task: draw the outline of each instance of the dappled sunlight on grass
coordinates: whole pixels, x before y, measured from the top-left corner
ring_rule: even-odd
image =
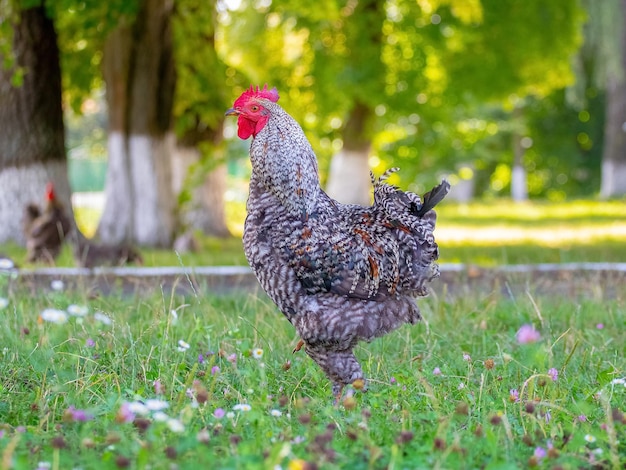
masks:
[[[435,235],[440,246],[440,263],[464,263],[491,266],[503,264],[536,263],[626,261],[626,205],[624,201],[575,201],[567,203],[534,202],[520,203],[499,200],[491,202],[474,202],[470,204],[458,204],[444,201],[438,209],[438,219]],[[173,250],[140,249],[146,266],[246,265],[241,239],[246,212],[244,200],[229,200],[225,208],[228,226],[234,236],[226,239],[200,236],[200,251],[177,255]],[[93,208],[75,206],[77,222],[83,233],[90,235],[94,233],[99,215]],[[25,250],[13,244],[0,246],[0,250],[24,266]],[[58,266],[73,266],[71,251],[66,247],[57,262]]]
[[[499,200],[488,202],[474,202],[466,204],[459,204],[444,202],[438,209],[439,216],[448,220],[457,219],[468,221],[492,221],[496,219],[502,219],[522,222],[548,220],[572,220],[577,219],[588,220],[605,218],[609,220],[618,219],[626,222],[626,201],[602,201],[580,200],[554,203],[550,202],[524,202],[518,203],[508,200]]]
[[[498,246],[516,244],[528,244],[533,243],[537,245],[549,247],[563,247],[575,244],[590,244],[599,243],[607,240],[622,241],[626,242],[626,222],[621,223],[605,223],[579,227],[574,227],[564,224],[538,227],[495,224],[482,227],[471,227],[461,224],[449,224],[437,227],[435,234],[439,243],[443,245],[454,246],[465,245],[469,246],[482,245]]]

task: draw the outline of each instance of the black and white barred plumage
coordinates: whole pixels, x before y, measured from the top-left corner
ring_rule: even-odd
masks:
[[[252,88],[242,95],[228,113],[239,115],[239,137],[253,136],[250,152],[252,172],[243,241],[247,258],[262,287],[296,329],[305,345],[305,351],[322,369],[333,383],[333,394],[339,395],[344,385],[363,379],[363,373],[352,352],[358,341],[370,341],[391,331],[406,323],[416,323],[421,317],[414,298],[426,295],[428,283],[439,275],[437,263],[438,249],[433,234],[436,216],[432,209],[448,192],[449,184],[445,181],[431,191],[423,202],[417,194],[402,191],[386,183],[386,179],[396,168],[373,180],[375,202],[369,207],[341,204],[331,199],[320,187],[316,157],[300,126],[276,103],[278,96],[275,90]]]

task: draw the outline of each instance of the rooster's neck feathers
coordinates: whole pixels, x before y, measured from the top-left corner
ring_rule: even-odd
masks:
[[[256,184],[261,185],[262,189],[273,194],[289,212],[300,216],[312,213],[322,197],[325,196],[320,187],[316,157],[300,125],[277,104],[267,100],[262,100],[262,104],[269,112],[269,118],[263,128],[253,140],[250,150],[252,169],[252,185]]]

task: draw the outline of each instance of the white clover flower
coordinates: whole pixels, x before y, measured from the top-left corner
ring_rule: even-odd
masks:
[[[0,269],[8,270],[14,268],[15,266],[14,262],[10,259],[6,258],[0,258]]]
[[[230,411],[226,413],[226,418],[231,419],[233,419],[235,417],[235,413],[231,411]]]
[[[138,401],[133,401],[135,402],[128,402],[127,407],[128,411],[134,414],[140,415],[144,416],[149,414],[150,411],[147,406],[143,403]]]
[[[89,313],[89,311],[88,307],[74,304],[72,304],[68,306],[67,311],[70,315],[78,317],[83,317]]]
[[[9,302],[10,301],[6,298],[0,297],[0,310],[2,310],[8,306]]]
[[[249,404],[243,403],[241,403],[234,406],[233,405],[233,410],[247,412],[251,410],[251,406]]]
[[[47,470],[52,468],[52,464],[50,462],[44,461],[39,461],[37,465],[36,470]]]
[[[276,409],[272,409],[270,412],[270,415],[274,417],[278,417],[282,416],[282,412],[280,410]]]
[[[259,359],[262,358],[263,354],[263,349],[259,348],[256,348],[252,350],[252,355],[255,359]]]
[[[170,418],[165,412],[161,411],[157,411],[152,414],[152,418],[157,422],[166,422],[171,419]]]
[[[145,401],[145,406],[151,411],[161,411],[168,408],[170,404],[166,401],[158,399],[149,399]]]
[[[41,312],[40,316],[42,320],[53,323],[58,324],[62,324],[67,322],[68,318],[68,314],[62,310],[49,308]]]
[[[181,421],[177,419],[172,418],[167,421],[167,425],[169,429],[173,432],[178,433],[183,433],[185,429],[184,425]]]
[[[108,326],[112,324],[112,320],[109,316],[102,312],[99,311],[94,313],[93,318],[97,321]]]
[[[52,281],[51,282],[51,288],[55,291],[61,291],[63,290],[65,286],[63,281],[61,280],[54,280]]]
[[[182,339],[178,341],[178,345],[177,349],[179,352],[183,352],[188,350],[190,347],[190,345]]]
[[[465,388],[465,384],[462,382],[460,382],[458,386],[458,390],[461,390]]]
[[[585,441],[589,443],[593,443],[597,440],[596,439],[593,435],[587,434],[584,437]]]
[[[471,362],[471,357],[468,353],[464,353],[463,355],[463,359],[464,361]]]

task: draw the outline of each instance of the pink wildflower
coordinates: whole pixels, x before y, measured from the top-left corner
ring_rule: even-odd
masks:
[[[74,406],[70,406],[66,411],[67,415],[71,418],[72,421],[77,422],[85,422],[93,419],[93,416],[89,414],[84,410],[80,409],[76,409]]]
[[[529,324],[525,324],[519,329],[516,335],[517,340],[519,344],[525,344],[532,343],[538,341],[541,337],[540,333],[536,330],[533,325]]]
[[[237,360],[237,354],[235,353],[231,354],[227,357],[227,360],[233,364],[236,364]]]
[[[439,367],[435,367],[433,370],[433,375],[434,375],[438,376],[442,374],[441,369]]]
[[[220,371],[220,367],[216,365],[214,365],[211,369],[211,375],[215,375],[219,373]]]
[[[558,378],[558,370],[555,368],[551,368],[550,370],[549,368],[548,374],[554,383],[555,382],[556,382]]]
[[[509,400],[513,402],[518,403],[520,400],[519,395],[519,391],[516,389],[511,389],[510,391]]]
[[[215,418],[220,419],[224,417],[225,415],[225,410],[221,408],[216,408],[218,409],[215,409],[213,414]]]
[[[541,460],[546,457],[547,453],[545,449],[541,447],[537,447],[534,451],[534,456],[537,460]]]
[[[597,325],[596,323],[596,328],[600,330],[603,329],[604,329],[604,324],[602,323],[598,323]]]

